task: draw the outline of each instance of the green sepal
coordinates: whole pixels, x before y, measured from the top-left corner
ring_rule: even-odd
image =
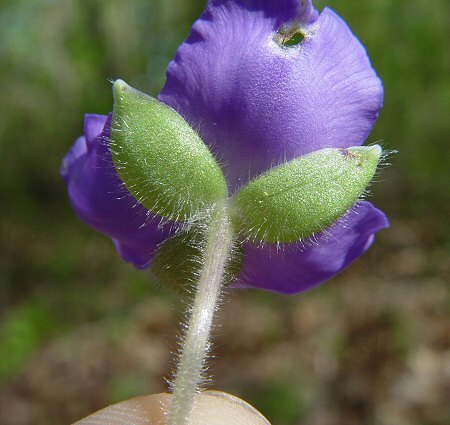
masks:
[[[116,80],[113,85],[114,103],[111,132],[111,150],[114,163],[120,177],[131,194],[145,207],[153,213],[171,220],[190,220],[201,211],[209,208],[218,201],[227,197],[227,189],[225,179],[219,165],[208,148],[197,134],[175,110],[153,98],[131,87],[121,80]]]
[[[177,290],[182,290],[191,289],[199,279],[199,275],[203,262],[203,256],[205,251],[206,239],[206,235],[201,226],[196,226],[187,231],[182,231],[176,235],[168,239],[159,246],[152,261],[151,270],[159,282]],[[236,279],[241,270],[243,257],[243,253],[239,245],[235,245],[231,250],[225,270],[222,284],[227,285]]]
[[[374,176],[382,151],[379,145],[367,147],[354,147],[346,149],[329,148],[317,151],[290,161],[272,169],[254,179],[233,196],[230,203],[232,222],[235,230],[241,237],[255,241],[263,241],[273,243],[287,243],[299,241],[325,229],[348,211],[362,195]]]

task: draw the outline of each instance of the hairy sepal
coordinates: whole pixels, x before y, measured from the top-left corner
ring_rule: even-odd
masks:
[[[200,272],[204,264],[204,254],[206,247],[206,236],[207,226],[206,225],[197,225],[185,230],[170,238],[161,244],[156,252],[152,262],[151,270],[160,283],[181,291],[189,291],[194,287],[200,276]],[[223,278],[223,284],[227,285],[236,279],[241,270],[243,257],[242,248],[236,243],[230,251]]]
[[[153,98],[131,87],[121,80],[116,80],[113,85],[114,104],[111,133],[111,150],[114,163],[120,177],[131,194],[145,207],[153,213],[170,220],[181,221],[191,220],[227,196],[227,189],[225,179],[219,165],[208,148],[197,134],[175,110]]]
[[[329,148],[317,151],[290,161],[272,169],[254,179],[233,196],[230,203],[230,211],[235,232],[243,238],[255,241],[274,243],[290,243],[304,239],[324,230],[347,212],[364,193],[375,174],[382,152],[379,145],[365,147],[355,147],[344,149]]]

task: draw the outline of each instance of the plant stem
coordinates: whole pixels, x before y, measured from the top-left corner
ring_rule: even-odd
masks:
[[[226,207],[222,205],[215,208],[208,227],[205,250],[193,305],[189,310],[190,316],[183,344],[173,389],[173,396],[168,419],[168,425],[187,425],[193,407],[195,396],[202,378],[204,362],[208,352],[210,335],[214,316],[220,296],[226,264],[229,259],[233,238]]]

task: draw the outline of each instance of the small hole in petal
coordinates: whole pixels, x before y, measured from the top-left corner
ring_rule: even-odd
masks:
[[[275,35],[274,39],[280,47],[288,48],[296,46],[300,44],[305,39],[305,35],[303,31],[296,25],[286,26],[281,27],[279,31]]]

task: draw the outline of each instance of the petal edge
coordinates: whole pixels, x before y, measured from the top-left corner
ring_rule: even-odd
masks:
[[[345,216],[337,222],[325,232],[316,236],[315,240],[308,243],[287,244],[280,249],[275,245],[267,244],[261,247],[247,243],[244,247],[244,261],[241,274],[233,286],[243,288],[256,288],[286,294],[292,294],[305,291],[317,286],[343,270],[369,249],[374,240],[375,233],[384,228],[388,227],[389,223],[384,213],[368,202],[362,201]]]

